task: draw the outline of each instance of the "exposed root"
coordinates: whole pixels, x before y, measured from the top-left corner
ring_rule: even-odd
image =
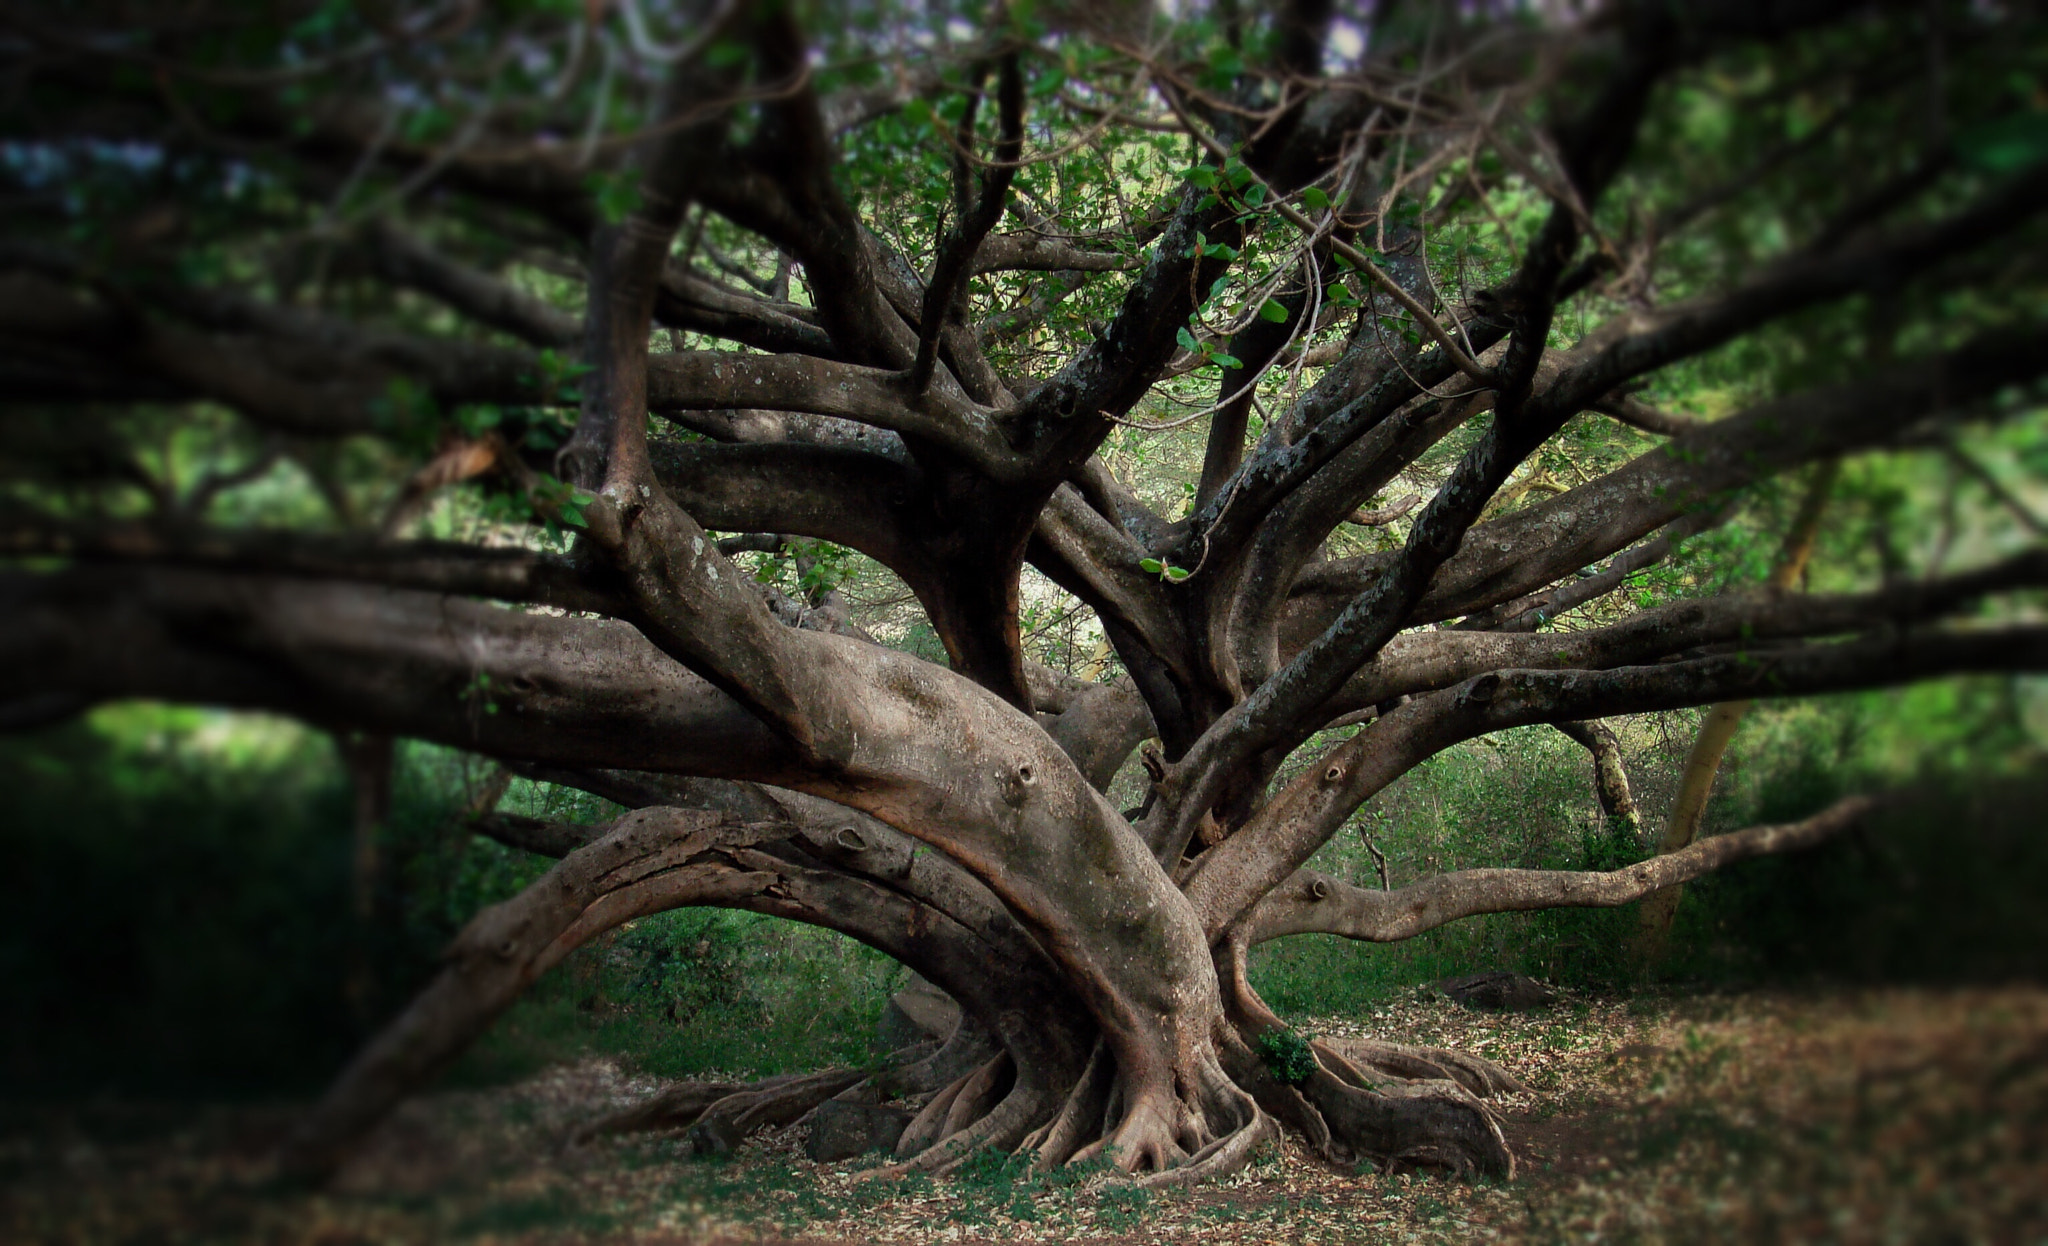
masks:
[[[1023,1152],[1040,1170],[1104,1158],[1145,1188],[1179,1185],[1222,1177],[1243,1167],[1283,1126],[1299,1130],[1315,1150],[1341,1163],[1364,1159],[1471,1174],[1511,1177],[1515,1166],[1497,1119],[1479,1096],[1521,1092],[1523,1084],[1489,1061],[1452,1052],[1359,1040],[1312,1044],[1319,1068],[1298,1087],[1282,1083],[1231,1026],[1218,1030],[1216,1053],[1167,1089],[1134,1090],[1105,1043],[1098,1044],[1055,1108],[1046,1088],[1019,1080],[1008,1054],[987,1061],[932,1096],[899,1141],[894,1163],[866,1174],[880,1179],[918,1172],[944,1174],[983,1149]]]
[[[1312,1044],[1319,1057],[1338,1056],[1350,1065],[1406,1081],[1427,1080],[1453,1080],[1478,1097],[1489,1098],[1500,1095],[1528,1093],[1530,1088],[1494,1062],[1453,1050],[1402,1045],[1367,1039],[1330,1039]]]
[[[1248,1123],[1190,1156],[1186,1162],[1174,1168],[1147,1174],[1137,1179],[1137,1184],[1149,1189],[1188,1184],[1231,1174],[1245,1166],[1262,1143],[1276,1136],[1278,1127],[1272,1118],[1260,1112]]]
[[[1087,1064],[1053,1119],[1027,1137],[1022,1146],[1033,1153],[1034,1168],[1046,1170],[1065,1164],[1074,1157],[1103,1119],[1115,1074],[1115,1064],[1105,1042],[1098,1040]]]
[[[1080,1162],[1096,1158],[1106,1151],[1112,1165],[1125,1174],[1162,1173],[1186,1160],[1187,1154],[1178,1141],[1174,1108],[1153,1096],[1142,1096],[1132,1102],[1113,1131],[1078,1154],[1075,1159]]]
[[[993,1034],[971,1014],[964,1013],[947,1040],[928,1055],[875,1075],[873,1086],[883,1098],[908,1097],[936,1092],[969,1074],[999,1053],[1003,1049]]]
[[[708,1108],[725,1099],[748,1091],[751,1087],[745,1083],[690,1081],[666,1089],[650,1099],[577,1127],[570,1136],[571,1145],[581,1145],[606,1134],[687,1128],[698,1120]]]
[[[962,1129],[903,1161],[870,1174],[876,1176],[900,1176],[916,1171],[938,1174],[950,1173],[977,1152],[986,1149],[1014,1153],[1049,1109],[1049,1096],[1040,1088],[1019,1083],[994,1107]]]
[[[941,1139],[958,1134],[983,1117],[1006,1096],[1015,1083],[1015,1069],[1011,1058],[1005,1053],[989,1061],[966,1078],[949,1108],[940,1135]]]
[[[1217,947],[1216,964],[1236,1034],[1223,1036],[1219,1044],[1236,1077],[1270,1113],[1298,1129],[1327,1159],[1346,1164],[1363,1159],[1503,1177],[1513,1176],[1514,1162],[1497,1118],[1479,1097],[1526,1091],[1522,1083],[1490,1061],[1450,1051],[1363,1040],[1316,1041],[1308,1045],[1319,1067],[1296,1087],[1284,1086],[1251,1050],[1250,1037],[1284,1025],[1250,986],[1245,971],[1247,940],[1237,932]]]
[[[1301,1134],[1315,1152],[1333,1158],[1343,1158],[1334,1153],[1329,1127],[1315,1107],[1295,1088],[1279,1080],[1235,1033],[1226,1033],[1219,1044],[1223,1063],[1233,1080],[1250,1094],[1261,1109],[1283,1127],[1291,1128]]]
[[[1340,1143],[1355,1156],[1369,1156],[1390,1163],[1442,1169],[1460,1175],[1475,1173],[1504,1178],[1513,1177],[1515,1163],[1495,1114],[1456,1081],[1438,1080],[1360,1088],[1326,1068],[1320,1068],[1303,1083],[1301,1092],[1328,1124],[1333,1143]]]
[[[795,1121],[831,1097],[877,1102],[930,1084],[939,1070],[959,1072],[932,1095],[901,1135],[892,1163],[865,1175],[878,1178],[952,1171],[981,1150],[1023,1151],[1039,1169],[1103,1158],[1146,1188],[1220,1178],[1243,1167],[1283,1126],[1298,1130],[1315,1150],[1341,1163],[1370,1159],[1469,1174],[1511,1176],[1515,1165],[1496,1118],[1480,1098],[1526,1090],[1521,1082],[1492,1062],[1452,1051],[1362,1040],[1312,1042],[1316,1070],[1297,1086],[1283,1083],[1243,1036],[1272,1014],[1246,989],[1237,1022],[1216,1024],[1213,1049],[1169,1081],[1128,1077],[1105,1040],[1097,1042],[1084,1066],[1024,1077],[1016,1060],[978,1028],[964,1023],[941,1049],[899,1052],[895,1068],[869,1077],[845,1069],[753,1083],[688,1083],[580,1129],[577,1140],[633,1129],[704,1128],[731,1144],[755,1129]]]
[[[912,1120],[899,1140],[895,1154],[898,1159],[907,1159],[935,1145],[944,1135],[944,1128],[953,1104],[971,1079],[978,1073],[978,1069],[961,1076],[933,1096]]]
[[[570,1139],[579,1145],[608,1134],[652,1130],[683,1129],[717,1124],[735,1141],[757,1130],[790,1124],[823,1102],[865,1081],[865,1073],[841,1069],[812,1074],[775,1077],[741,1087],[731,1083],[687,1082],[668,1089],[645,1102],[608,1115],[577,1129]]]

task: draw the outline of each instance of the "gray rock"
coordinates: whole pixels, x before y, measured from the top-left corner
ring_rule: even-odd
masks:
[[[1555,1000],[1555,994],[1540,983],[1524,975],[1505,971],[1492,971],[1438,980],[1433,986],[1451,999],[1472,1008],[1489,1011],[1523,1011],[1547,1006]]]
[[[833,1162],[877,1151],[891,1153],[912,1118],[912,1113],[902,1108],[827,1100],[809,1115],[810,1131],[805,1147],[806,1155],[815,1162]]]

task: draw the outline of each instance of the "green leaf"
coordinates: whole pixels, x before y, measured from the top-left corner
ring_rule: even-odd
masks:
[[[1242,368],[1242,359],[1226,352],[1218,352],[1208,357],[1210,362],[1225,368]]]
[[[1140,558],[1139,565],[1142,570],[1149,574],[1161,574],[1164,565],[1159,559],[1149,558]]]
[[[1189,578],[1192,572],[1187,569],[1176,567],[1167,567],[1164,572],[1165,578],[1169,581],[1176,583],[1182,582]]]
[[[1258,1034],[1254,1044],[1264,1063],[1277,1079],[1289,1085],[1297,1086],[1306,1082],[1319,1068],[1308,1038],[1295,1030],[1276,1027]]]
[[[1303,200],[1311,209],[1319,211],[1328,209],[1331,205],[1328,195],[1317,186],[1308,186],[1303,193]]]
[[[1256,208],[1262,205],[1266,197],[1267,187],[1262,183],[1255,183],[1246,189],[1243,195],[1243,201],[1247,206]]]
[[[1184,350],[1195,351],[1199,350],[1199,346],[1193,335],[1185,326],[1176,331],[1176,341]]]
[[[1271,323],[1283,323],[1289,318],[1288,308],[1275,300],[1268,298],[1262,304],[1258,313],[1261,318]]]
[[[1217,181],[1217,171],[1213,166],[1205,165],[1197,165],[1184,171],[1183,175],[1188,181],[1205,190],[1214,188]]]

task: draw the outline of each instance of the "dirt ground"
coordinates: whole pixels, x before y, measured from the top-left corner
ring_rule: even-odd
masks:
[[[1465,1048],[1498,1060],[1533,1088],[1503,1109],[1521,1172],[1499,1185],[1331,1168],[1290,1144],[1227,1182],[1150,1195],[1092,1173],[1035,1176],[992,1156],[955,1180],[862,1181],[860,1161],[815,1166],[802,1157],[800,1127],[752,1141],[733,1158],[691,1158],[675,1136],[636,1137],[569,1151],[560,1141],[573,1123],[655,1089],[609,1062],[586,1062],[504,1089],[442,1092],[410,1105],[331,1189],[307,1192],[256,1181],[264,1148],[290,1118],[291,1105],[204,1109],[106,1103],[7,1113],[0,1139],[0,1241],[11,1243],[658,1243],[667,1244],[1034,1243],[1645,1242],[2048,1243],[2048,988],[2013,988],[1564,999],[1544,1012],[1503,1016],[1474,1013],[1422,991],[1363,1017],[1304,1019],[1303,1030]]]

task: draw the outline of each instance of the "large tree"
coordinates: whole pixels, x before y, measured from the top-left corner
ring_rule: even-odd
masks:
[[[1433,754],[1491,731],[1556,723],[1618,773],[1607,716],[2048,665],[2048,631],[2004,605],[2048,582],[2041,548],[1947,573],[1909,532],[1857,592],[1808,594],[1700,572],[1661,597],[1637,583],[1769,486],[1865,451],[1958,455],[1957,430],[2028,418],[2044,370],[2042,53],[2025,5],[1617,1],[1568,14],[1392,0],[1352,13],[1315,0],[1173,6],[720,3],[135,5],[89,0],[6,12],[0,316],[7,468],[1,718],[19,727],[127,696],[279,711],[337,731],[441,741],[631,808],[597,828],[488,815],[484,829],[562,861],[528,891],[475,917],[431,986],[352,1064],[293,1140],[292,1162],[322,1169],[574,947],[632,918],[681,905],[732,905],[841,931],[910,965],[964,1005],[953,1040],[881,1074],[685,1089],[640,1118],[784,1121],[832,1093],[935,1092],[898,1149],[902,1163],[939,1169],[986,1145],[1056,1164],[1100,1154],[1152,1181],[1226,1172],[1282,1126],[1324,1151],[1507,1173],[1514,1163],[1484,1098],[1513,1080],[1481,1060],[1387,1046],[1301,1047],[1246,980],[1248,946],[1300,931],[1393,941],[1475,913],[1621,903],[1741,857],[1819,841],[1863,807],[1723,836],[1609,875],[1484,869],[1373,892],[1305,868],[1366,800]],[[816,571],[858,556],[897,577],[937,646],[879,644]],[[1071,599],[1106,645],[1084,680],[1033,661],[1021,612]],[[1110,781],[1150,739],[1138,808],[1110,803]],[[1152,466],[1113,471],[1106,444],[1167,447]]]

